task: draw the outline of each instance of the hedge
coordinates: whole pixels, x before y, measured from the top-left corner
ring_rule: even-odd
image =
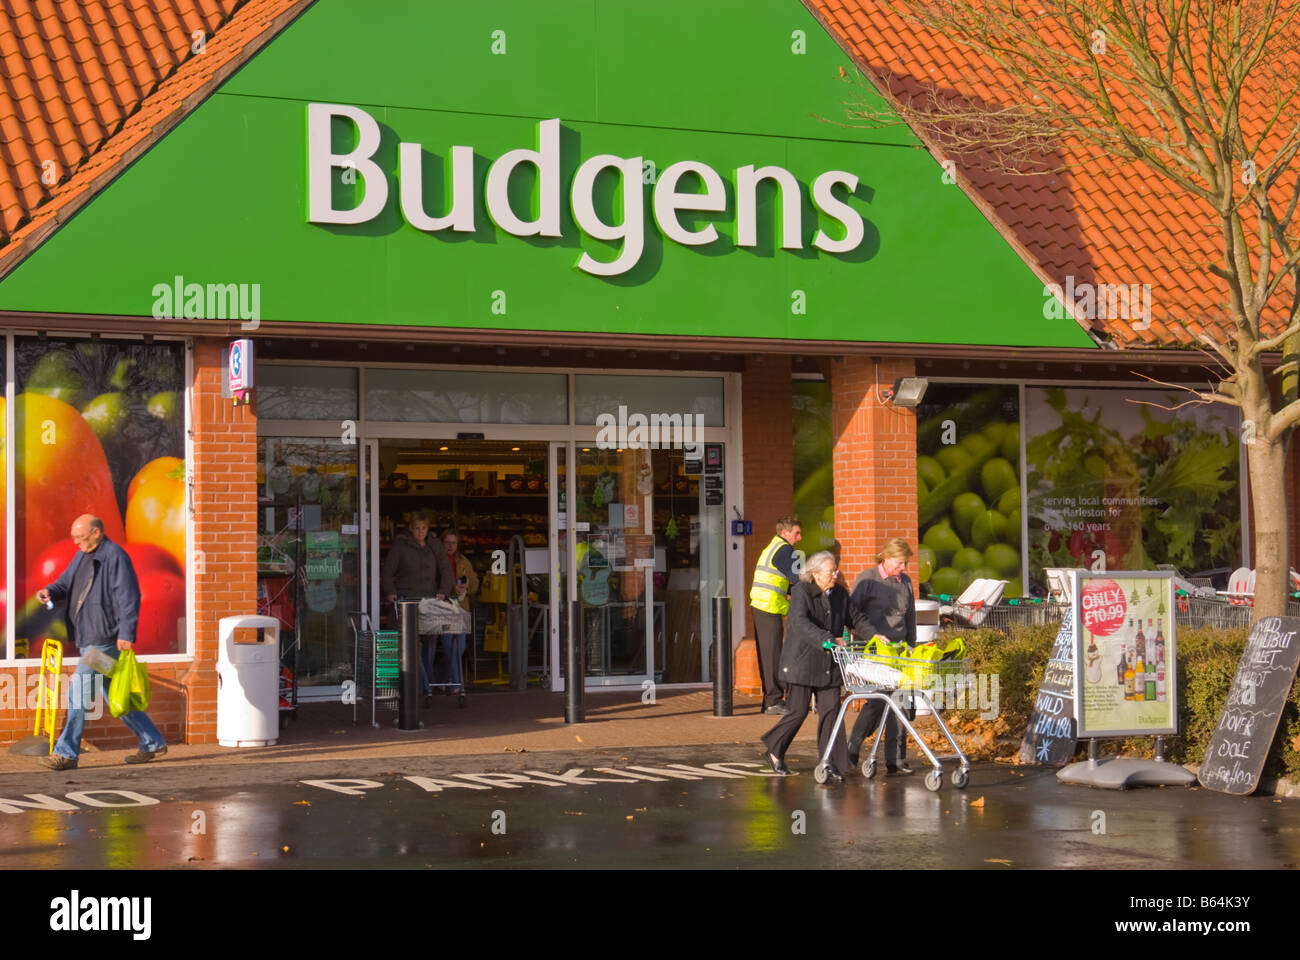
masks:
[[[993,629],[946,629],[943,637],[962,636],[967,644],[966,672],[999,675],[999,718],[990,725],[974,711],[958,711],[953,714],[953,727],[969,734],[983,731],[991,745],[995,736],[1018,738],[1023,735],[1058,626],[1013,626],[1008,633]],[[1178,630],[1179,736],[1165,738],[1167,758],[1177,763],[1200,763],[1224,704],[1248,636],[1247,629],[1225,630],[1202,628]],[[1264,769],[1264,776],[1300,778],[1300,683],[1293,684]],[[1130,755],[1154,756],[1154,738],[1140,737],[1107,742],[1106,746]]]

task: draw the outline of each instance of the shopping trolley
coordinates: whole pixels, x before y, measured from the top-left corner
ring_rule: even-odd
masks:
[[[354,634],[354,675],[355,689],[351,691],[354,725],[358,719],[359,701],[367,701],[370,706],[370,724],[377,729],[381,727],[377,714],[382,710],[393,712],[395,721],[399,706],[400,666],[400,639],[397,631],[379,630],[374,629],[367,614],[355,611],[349,613],[349,622]]]
[[[932,768],[925,778],[925,786],[932,791],[940,790],[943,778],[942,761],[955,760],[960,764],[951,774],[952,785],[960,790],[968,785],[970,765],[924,688],[933,684],[935,677],[961,671],[965,661],[928,661],[875,654],[868,651],[865,644],[840,645],[828,640],[823,647],[831,650],[850,695],[843,701],[825,753],[813,773],[817,783],[825,783],[829,776],[830,755],[850,704],[858,701],[881,700],[887,705],[876,731],[870,753],[861,763],[862,776],[869,779],[875,776],[877,764],[876,755],[890,711],[895,715],[906,734],[915,741]],[[919,736],[892,694],[901,690],[930,710],[952,750],[952,754],[935,754]]]
[[[472,623],[471,614],[459,605],[447,600],[440,600],[435,597],[419,597],[418,628],[419,636],[435,636],[454,634],[472,635]],[[458,684],[453,682],[437,683],[429,676],[429,688],[439,687],[449,694],[452,687],[458,687],[458,707],[465,708],[466,700],[462,672],[462,682]],[[394,604],[395,622],[400,624],[400,606]],[[413,596],[405,599],[418,599]]]

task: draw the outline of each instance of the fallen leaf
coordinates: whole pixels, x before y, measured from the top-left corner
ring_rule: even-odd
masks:
[[[580,736],[576,735],[575,736],[575,740],[580,743],[584,741],[582,739]]]
[[[985,803],[985,798],[982,796],[975,800],[970,802],[969,806],[975,808],[983,808]]]
[[[1013,861],[1006,859],[994,858],[987,859],[983,862],[1002,864],[1000,865],[1012,866]]]
[[[294,801],[292,805],[311,805],[311,801],[305,800],[298,801]]]

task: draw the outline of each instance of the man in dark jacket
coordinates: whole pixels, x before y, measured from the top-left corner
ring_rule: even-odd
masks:
[[[455,577],[440,539],[429,536],[430,525],[428,515],[422,510],[412,516],[407,533],[397,535],[381,568],[381,591],[390,605],[400,598],[410,599],[432,597],[444,600],[454,592]],[[425,706],[431,706],[430,685],[433,675],[433,661],[436,653],[437,635],[421,635],[421,686],[425,693]]]
[[[67,600],[66,617],[68,639],[80,650],[95,647],[114,660],[134,644],[139,614],[140,591],[131,560],[124,550],[106,537],[101,519],[85,514],[74,521],[70,533],[79,550],[57,581],[38,591],[37,598],[45,604]],[[41,758],[45,766],[58,771],[77,768],[87,706],[92,702],[94,671],[82,660],[74,673],[69,690],[66,724],[51,757]],[[139,752],[126,758],[127,763],[146,763],[168,752],[164,739],[145,711],[131,711],[120,717],[139,739]]]

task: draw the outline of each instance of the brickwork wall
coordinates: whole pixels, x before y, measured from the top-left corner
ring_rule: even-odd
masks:
[[[916,421],[913,411],[885,405],[877,400],[876,385],[889,388],[899,376],[915,376],[914,361],[894,358],[881,361],[878,372],[870,357],[850,357],[831,363],[832,420],[834,437],[834,500],[835,532],[841,548],[840,567],[849,585],[858,573],[872,563],[883,542],[896,535],[917,549]]]
[[[190,616],[194,622],[195,656],[192,662],[149,664],[152,701],[148,713],[169,742],[209,743],[216,740],[216,690],[217,622],[222,616],[256,613],[256,420],[251,407],[222,399],[221,364],[225,340],[208,339],[196,341],[192,390],[192,426],[194,437],[192,504],[194,512],[194,544],[195,594]],[[0,668],[0,743],[9,743],[32,733],[33,716],[26,692],[35,690],[38,665]],[[130,749],[137,742],[120,720],[109,717],[106,706],[101,718],[87,722],[85,739],[99,749]]]
[[[744,582],[733,589],[733,604],[743,605],[748,612],[748,597],[754,567],[763,548],[773,535],[775,520],[793,510],[793,404],[790,356],[764,356],[747,358],[742,387],[742,427],[745,517],[753,522],[754,534],[745,539]],[[750,695],[761,695],[761,684],[757,668],[752,617],[747,613],[745,619],[745,634],[735,650],[735,689]]]

